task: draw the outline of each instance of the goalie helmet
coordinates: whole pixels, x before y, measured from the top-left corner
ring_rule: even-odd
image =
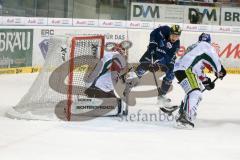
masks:
[[[202,33],[199,37],[199,43],[200,41],[204,41],[210,43],[211,43],[211,38],[210,34],[204,33]]]
[[[132,46],[132,42],[128,41],[122,41],[121,43],[107,42],[105,46],[105,50],[107,51],[111,51],[118,52],[121,54],[125,54],[125,51],[131,47]]]
[[[172,25],[170,29],[170,34],[181,35],[181,31],[182,31],[179,25]]]

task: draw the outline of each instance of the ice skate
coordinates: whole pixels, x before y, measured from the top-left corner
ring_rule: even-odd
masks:
[[[179,116],[176,120],[176,128],[181,129],[192,129],[194,128],[194,124],[193,121],[192,123],[190,119],[185,112],[183,112],[181,113],[180,111]]]
[[[184,103],[182,101],[180,106],[177,105],[165,106],[160,107],[160,110],[165,113],[169,115],[169,116],[173,115],[171,114],[177,110],[177,109],[182,107]]]
[[[161,106],[159,107],[170,107],[171,105],[171,99],[166,97],[163,95],[159,95],[157,98],[157,104]]]

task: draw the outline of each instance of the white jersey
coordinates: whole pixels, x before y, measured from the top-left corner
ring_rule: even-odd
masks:
[[[101,60],[103,65],[102,66],[97,79],[95,83],[95,86],[106,92],[112,91],[114,90],[114,86],[117,82],[119,77],[119,71],[126,67],[126,62],[122,55],[117,52],[106,52],[105,51],[104,56]]]
[[[209,68],[209,67],[215,72],[220,72],[221,68],[221,64],[220,59],[214,48],[209,43],[202,41],[189,46],[184,56],[177,60],[174,66],[174,72],[180,70],[185,70],[189,68],[192,68],[192,72],[198,75],[198,76],[202,76],[204,68],[206,67]]]

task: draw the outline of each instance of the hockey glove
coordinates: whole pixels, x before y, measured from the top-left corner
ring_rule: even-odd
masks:
[[[157,47],[157,43],[155,42],[150,42],[148,47],[148,51],[152,54],[156,53]]]
[[[149,71],[151,72],[155,72],[159,70],[160,68],[160,66],[156,63],[152,64],[151,62],[149,65]]]
[[[221,69],[219,73],[215,73],[215,76],[222,80],[226,75],[226,71],[224,67],[222,66],[224,65],[221,65]]]
[[[167,64],[168,69],[171,71],[173,71],[176,58],[176,55],[174,55],[169,63],[170,64]]]
[[[202,82],[202,83],[207,90],[211,90],[214,89],[215,85],[215,83],[211,81],[212,80],[208,77],[205,77],[203,81]]]

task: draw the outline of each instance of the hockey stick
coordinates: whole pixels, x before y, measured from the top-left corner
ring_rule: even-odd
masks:
[[[129,111],[129,105],[128,107],[129,100],[129,96],[130,90],[131,90],[126,82],[125,80],[125,82],[126,86],[123,93],[123,96],[125,96],[125,106],[126,104],[124,111],[122,112],[123,116],[127,116]],[[129,67],[128,58],[129,56],[128,49],[126,49],[126,58],[127,64],[128,72],[126,72],[127,74],[130,70]],[[129,36],[128,31],[127,29],[127,40],[129,40]],[[129,48],[133,45],[131,43],[131,46]]]
[[[124,90],[123,95],[125,98],[125,106],[126,104],[125,108],[122,113],[124,115],[122,116],[127,116],[128,114],[128,112],[129,108],[128,110],[129,106],[128,107],[129,98],[130,88],[128,86],[126,82],[126,86]]]
[[[157,80],[154,68],[152,71],[155,83],[156,87],[157,87],[158,95],[158,96],[161,95],[159,86]],[[155,53],[151,52],[151,64],[154,65],[153,56],[153,54]]]
[[[160,107],[160,110],[164,112],[165,113],[166,113],[170,116],[171,116],[173,112],[177,110],[179,107],[180,109],[180,106],[182,105],[183,101],[181,102],[181,105],[180,105],[175,105],[165,108],[167,107],[163,108],[165,107]],[[218,78],[217,76],[212,82],[213,83],[215,83]],[[201,92],[203,93],[206,89],[206,88]]]

